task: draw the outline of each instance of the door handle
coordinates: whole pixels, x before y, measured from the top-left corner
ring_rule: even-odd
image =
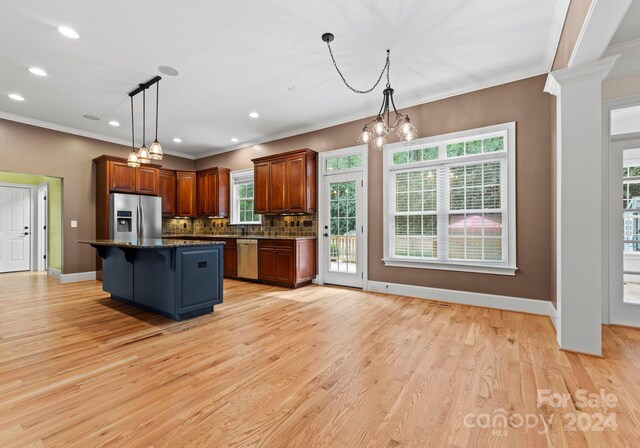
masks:
[[[328,237],[329,236],[328,233],[324,233],[323,235],[324,237]]]
[[[29,235],[29,232],[25,232],[21,234],[19,235],[21,236],[25,236]]]

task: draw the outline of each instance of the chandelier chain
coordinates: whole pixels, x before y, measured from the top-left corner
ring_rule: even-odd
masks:
[[[390,85],[389,75],[390,59],[390,50],[387,50],[387,55],[385,63],[381,72],[377,80],[374,85],[370,88],[366,90],[360,90],[353,87],[346,81],[345,77],[341,71],[338,66],[331,48],[330,42],[326,41],[332,61],[335,68],[343,82],[349,89],[355,93],[360,94],[367,94],[373,91],[380,83],[386,71],[387,87],[391,86]]]

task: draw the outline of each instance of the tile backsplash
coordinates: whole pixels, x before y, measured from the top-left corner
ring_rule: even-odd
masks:
[[[244,227],[244,234],[248,236],[317,236],[317,222],[316,215],[274,216],[263,216],[261,225],[231,225],[229,218],[201,218],[187,219],[163,218],[163,235],[242,235],[242,227]]]

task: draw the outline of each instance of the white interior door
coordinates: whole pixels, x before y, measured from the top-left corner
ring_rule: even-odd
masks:
[[[322,206],[323,214],[322,225],[320,231],[320,242],[323,253],[323,267],[322,265],[324,283],[363,288],[363,225],[362,221],[363,213],[363,198],[362,171],[339,174],[325,175],[323,179],[323,192],[321,196],[325,202]]]
[[[30,188],[9,187],[1,186],[0,191],[0,272],[30,271],[31,243],[31,231],[30,227],[31,215],[31,192]]]
[[[611,194],[610,201],[610,230],[612,234],[610,241],[610,290],[609,317],[611,323],[616,324],[640,327],[640,138],[619,140],[613,143],[611,153],[610,190]]]

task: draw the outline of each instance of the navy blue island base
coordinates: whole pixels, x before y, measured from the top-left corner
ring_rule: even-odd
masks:
[[[214,241],[158,240],[122,242],[112,240],[78,241],[94,246],[102,260],[102,270],[103,290],[110,293],[112,298],[165,316],[178,321],[213,312],[214,306],[223,302],[223,251],[224,243]]]

